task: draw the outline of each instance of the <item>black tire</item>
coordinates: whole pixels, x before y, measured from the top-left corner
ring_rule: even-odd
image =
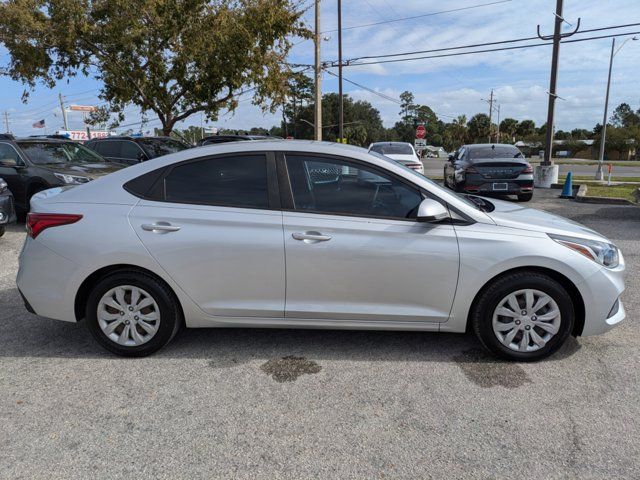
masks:
[[[135,270],[115,272],[104,277],[98,281],[91,291],[87,300],[85,315],[86,322],[89,330],[98,343],[107,350],[118,355],[129,357],[142,357],[152,354],[170,342],[179,330],[183,323],[183,317],[179,302],[170,288],[152,276]],[[109,290],[124,285],[129,285],[140,288],[149,293],[158,306],[160,315],[160,321],[158,329],[154,336],[145,343],[135,346],[129,346],[121,345],[110,339],[101,329],[98,320],[98,305],[101,299]]]
[[[38,193],[49,188],[47,186],[40,184],[35,185],[31,186],[28,192],[26,200],[25,210],[21,213],[20,217],[24,216],[25,220],[27,215],[30,211],[30,202],[33,196]]]
[[[476,301],[471,313],[471,325],[480,342],[488,351],[501,358],[514,361],[537,361],[549,356],[559,349],[565,342],[573,329],[575,313],[571,298],[565,289],[557,281],[546,275],[536,272],[521,271],[505,275],[500,277],[483,290]],[[560,311],[560,325],[556,334],[552,336],[542,348],[529,352],[523,352],[514,350],[501,343],[493,329],[492,323],[494,311],[500,302],[509,294],[524,289],[533,289],[538,290],[550,296],[556,303]]]
[[[533,197],[533,193],[526,193],[524,194],[518,194],[517,197],[518,201],[521,202],[526,202],[530,201]]]
[[[0,226],[0,237],[2,237],[5,233],[6,229],[3,225],[1,228]]]

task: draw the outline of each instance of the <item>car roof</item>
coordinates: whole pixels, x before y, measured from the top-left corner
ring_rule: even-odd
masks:
[[[167,140],[167,139],[171,140],[180,141],[181,140],[166,136],[139,136],[117,135],[112,136],[97,138],[93,138],[87,141],[90,142],[98,141],[117,140],[132,140],[132,141],[144,139],[145,140],[149,139],[160,140]]]
[[[14,139],[16,142],[25,143],[75,143],[73,144],[81,143],[71,139],[62,137],[52,136],[31,136],[29,137],[23,137]]]
[[[395,144],[408,145],[412,146],[412,144],[408,142],[392,141],[385,141],[381,142],[374,142],[370,145],[386,145]]]
[[[515,149],[517,149],[518,148],[511,144],[493,143],[479,143],[477,144],[471,144],[463,145],[462,147],[470,149],[481,148],[485,148],[491,146],[507,147],[511,147]]]

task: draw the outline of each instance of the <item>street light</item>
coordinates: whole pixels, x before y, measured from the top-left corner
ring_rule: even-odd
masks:
[[[606,90],[604,114],[602,128],[600,146],[598,167],[595,178],[597,180],[604,180],[603,171],[604,154],[605,150],[606,135],[609,97],[611,76],[612,70],[613,58],[629,40],[635,41],[639,38],[634,36],[625,40],[618,48],[616,51],[615,46],[615,36],[612,40],[610,60],[609,66],[607,86]]]

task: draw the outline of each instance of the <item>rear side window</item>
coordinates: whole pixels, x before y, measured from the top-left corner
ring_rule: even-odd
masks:
[[[266,156],[262,155],[248,155],[208,159],[183,164],[173,168],[164,181],[165,199],[172,202],[241,207],[250,208],[269,208]]]
[[[97,152],[102,155],[108,157],[120,157],[120,148],[121,142],[114,140],[97,141],[94,147]]]

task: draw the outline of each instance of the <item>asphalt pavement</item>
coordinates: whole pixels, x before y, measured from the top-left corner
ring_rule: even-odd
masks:
[[[623,249],[629,273],[624,299],[629,317],[621,326],[602,336],[574,339],[549,360],[532,364],[505,363],[486,356],[471,335],[420,333],[286,330],[185,330],[165,349],[145,359],[122,359],[105,352],[91,339],[85,325],[43,319],[25,312],[15,286],[18,254],[24,237],[23,227],[12,227],[0,241],[0,478],[144,478],[359,479],[366,478],[579,479],[640,478],[640,224],[640,207],[581,204],[556,198],[558,191],[536,191],[532,206],[562,214],[606,234]]]
[[[559,171],[561,175],[571,171],[573,175],[586,176],[592,176],[594,177],[598,166],[585,164],[576,160],[576,164],[565,164],[559,163]],[[443,177],[443,169],[446,162],[446,158],[426,158],[421,161],[425,167],[425,175],[429,177]],[[612,176],[625,177],[640,177],[640,166],[613,166]]]

